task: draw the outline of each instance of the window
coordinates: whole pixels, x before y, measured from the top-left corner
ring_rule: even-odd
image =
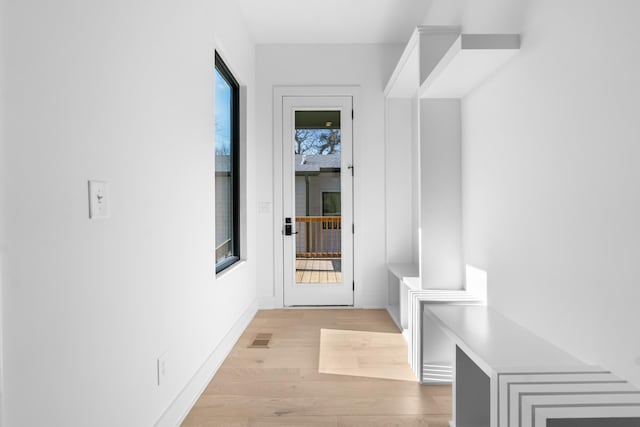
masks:
[[[216,272],[220,272],[239,260],[240,254],[239,190],[239,85],[217,52],[215,58],[215,207],[216,222],[215,227],[215,252]]]
[[[323,216],[341,216],[341,192],[322,192],[322,206]]]
[[[322,212],[323,216],[335,217],[330,220],[323,221],[323,229],[340,229],[341,225],[340,221],[336,218],[341,216],[341,192],[322,192]]]

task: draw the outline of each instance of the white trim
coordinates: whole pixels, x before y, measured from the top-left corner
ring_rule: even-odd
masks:
[[[450,34],[457,35],[461,33],[461,26],[417,26],[414,30],[406,45],[404,50],[385,87],[384,92],[386,98],[412,98],[422,82],[425,70],[423,70],[423,62],[424,50],[428,50],[432,46],[421,46],[424,44],[422,36]]]
[[[400,77],[411,57],[415,55],[415,50],[419,39],[421,27],[417,27],[413,32],[403,51],[403,52],[386,85],[384,90],[385,98],[389,97],[393,89]]]
[[[258,309],[261,310],[267,310],[271,309],[280,308],[277,303],[276,299],[272,296],[267,296],[269,297],[260,297],[257,299],[258,303]]]
[[[510,415],[519,417],[520,409],[519,405],[515,404],[513,398],[518,399],[519,395],[515,392],[516,388],[532,387],[537,388],[543,385],[551,389],[560,385],[565,386],[569,384],[579,385],[577,386],[588,384],[597,386],[600,384],[614,384],[622,379],[599,367],[589,366],[585,369],[576,369],[576,373],[537,373],[503,374],[498,377],[498,426],[504,426],[508,425]]]
[[[241,316],[238,319],[193,377],[173,401],[160,417],[154,425],[156,427],[172,427],[179,426],[184,420],[217,371],[255,315],[258,307],[258,301],[254,300]]]
[[[6,411],[4,409],[5,406],[4,401],[5,397],[4,388],[4,316],[4,301],[3,296],[4,268],[3,270],[4,262],[4,252],[0,250],[0,427],[5,425],[4,420]]]
[[[547,427],[549,419],[572,419],[607,418],[611,419],[616,418],[633,418],[635,420],[640,417],[640,405],[630,404],[630,406],[614,406],[620,402],[616,402],[611,406],[602,405],[594,406],[588,406],[590,405],[570,407],[549,407],[535,408],[535,424],[532,424],[530,419],[526,419],[522,426],[527,427]],[[626,397],[627,396],[619,396],[618,399]]]
[[[248,248],[249,244],[248,234],[249,230],[248,208],[249,202],[249,184],[248,149],[248,126],[249,122],[248,111],[248,88],[239,81],[239,140],[238,145],[239,153],[239,193],[237,197],[239,198],[239,228],[240,260],[247,260],[249,256]],[[214,146],[214,157],[215,155],[215,144]]]
[[[383,189],[384,207],[384,258],[386,263],[389,264],[389,215],[390,207],[388,203],[389,184],[388,173],[389,169],[388,165],[389,161],[389,147],[391,139],[390,124],[389,126],[390,118],[389,106],[390,100],[386,94],[386,89],[385,87],[384,110],[384,142],[383,146],[384,150],[384,162],[383,167],[384,185]],[[389,299],[387,295],[387,311],[389,306],[388,301]],[[387,278],[387,287],[389,286]]]
[[[281,86],[275,85],[273,89],[273,115],[272,120],[273,138],[272,143],[273,151],[273,186],[272,190],[273,198],[273,230],[274,234],[273,247],[274,260],[273,279],[273,297],[274,305],[270,308],[284,308],[284,296],[283,289],[284,283],[283,260],[282,220],[283,216],[282,196],[282,147],[280,142],[282,138],[282,108],[283,98],[289,96],[351,96],[353,101],[352,105],[353,111],[359,111],[360,93],[360,87],[356,85],[334,86]],[[353,124],[353,152],[354,166],[357,161],[357,137],[360,123],[354,119]],[[356,280],[356,288],[354,294],[354,308],[363,308],[358,305],[359,295],[358,277],[356,276],[357,270],[354,261],[354,280]],[[354,224],[357,220],[357,208],[354,202],[353,211]],[[357,234],[353,239],[354,255],[356,250],[357,240]],[[356,180],[354,176],[354,195],[356,192]]]
[[[310,305],[306,306],[300,305],[302,306],[288,306],[278,309],[287,310],[352,310],[355,308],[351,306],[336,306],[324,305],[312,306]],[[362,309],[379,309],[383,310],[385,308],[377,307],[366,307]]]
[[[242,269],[247,265],[247,261],[241,258],[223,270],[217,273],[215,277],[216,283],[220,283],[226,281],[228,276],[234,274],[237,270]]]
[[[338,283],[314,283],[303,286],[296,285],[295,264],[295,253],[296,239],[284,237],[284,261],[283,265],[284,289],[284,304],[288,306],[353,306],[353,287],[352,289],[353,266],[353,235],[350,226],[353,221],[353,176],[349,169],[353,164],[353,153],[352,146],[353,124],[350,117],[353,106],[353,98],[349,96],[285,96],[283,100],[283,137],[281,141],[283,152],[282,174],[283,178],[283,208],[285,217],[295,216],[293,175],[295,175],[294,155],[291,143],[293,139],[295,123],[294,111],[319,109],[339,112],[341,117],[341,139],[340,160],[341,168],[338,174],[340,194],[342,202],[342,226],[338,233],[341,242],[342,280]]]
[[[594,407],[584,403],[584,406],[564,407],[555,406],[549,407],[535,408],[536,415],[540,414],[541,418],[536,417],[536,426],[546,427],[549,419],[579,419],[602,418],[612,419],[617,418],[633,418],[633,422],[640,417],[640,404],[637,404],[637,400],[632,403],[626,403],[631,400],[628,395],[620,395],[618,396],[612,396],[614,401],[610,402],[608,407],[607,404],[595,404]],[[622,402],[626,406],[619,406]]]

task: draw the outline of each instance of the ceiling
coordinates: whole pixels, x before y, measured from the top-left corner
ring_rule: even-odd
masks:
[[[432,0],[237,0],[257,44],[288,43],[403,43],[408,40],[414,27],[420,24],[426,15]]]

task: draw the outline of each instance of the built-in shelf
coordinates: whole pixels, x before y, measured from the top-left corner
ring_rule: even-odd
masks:
[[[461,184],[461,103],[457,101],[481,85],[520,50],[520,36],[513,34],[462,34],[460,27],[416,27],[385,89],[387,228],[387,257],[394,260],[413,259],[417,264],[388,264],[388,311],[407,339],[411,369],[422,383],[444,383],[453,381],[453,426],[544,427],[551,418],[558,427],[581,425],[592,427],[610,426],[606,418],[628,418],[630,427],[640,426],[640,390],[603,368],[586,364],[496,312],[486,307],[486,275],[459,275],[465,265],[459,245],[462,225]]]
[[[415,97],[418,89],[430,71],[460,33],[460,27],[454,26],[418,26],[412,34],[385,88],[385,94],[387,98],[410,98]]]
[[[389,297],[387,309],[392,318],[402,332],[408,344],[410,366],[419,381],[423,383],[451,383],[451,376],[452,362],[447,344],[449,342],[440,331],[429,328],[423,330],[421,304],[425,303],[434,304],[486,304],[486,299],[467,290],[422,289],[418,266],[411,263],[391,263],[387,265],[389,273]]]
[[[419,67],[419,36],[420,26],[413,33],[401,57],[388,82],[384,92],[386,97],[391,98],[410,98],[415,95],[416,87],[420,86]]]
[[[410,263],[391,263],[387,265],[389,271],[400,280],[410,279],[414,278],[418,278],[419,274],[419,270],[417,265]]]
[[[408,327],[407,320],[407,299],[409,286],[420,287],[419,270],[417,266],[411,263],[389,263],[387,266],[389,273],[389,293],[387,309],[392,318],[402,332],[405,333]]]
[[[481,35],[477,34],[460,34],[446,53],[421,84],[419,94],[420,98],[462,98],[480,84],[518,52],[520,45],[520,36],[516,34]]]
[[[385,88],[385,95],[389,98],[411,98],[417,96],[421,98],[462,98],[486,79],[512,57],[520,49],[520,34],[462,34],[460,27],[450,26],[418,26],[412,35]]]
[[[423,305],[475,304],[486,305],[486,299],[466,290],[449,290],[423,289],[417,288],[408,290],[408,345],[410,366],[420,382],[428,384],[452,382],[453,361],[451,347],[451,341],[438,326],[425,325],[423,318]]]
[[[402,280],[407,288],[413,290],[420,290],[421,288],[421,282],[420,278],[416,276],[417,277],[406,277]]]

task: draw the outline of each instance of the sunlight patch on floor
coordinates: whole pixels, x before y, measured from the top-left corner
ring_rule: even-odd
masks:
[[[408,364],[406,341],[400,333],[386,333],[328,329],[321,329],[319,363],[319,373],[408,381],[417,382]]]

